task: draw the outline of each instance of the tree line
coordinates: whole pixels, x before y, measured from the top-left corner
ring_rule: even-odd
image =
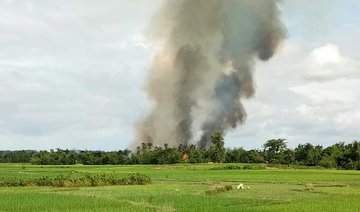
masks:
[[[30,163],[40,165],[71,165],[75,164],[94,165],[103,165],[107,164],[120,165],[143,164],[164,164],[187,163],[206,163],[210,162],[219,163],[257,163],[293,165],[320,166],[327,168],[350,169],[360,170],[360,141],[355,141],[351,143],[340,142],[325,148],[320,145],[313,145],[309,143],[299,144],[295,149],[288,148],[285,139],[272,139],[265,142],[261,149],[246,150],[243,148],[225,148],[223,134],[217,131],[212,137],[212,146],[205,148],[200,148],[195,145],[185,145],[181,144],[175,148],[170,148],[166,143],[163,147],[155,146],[151,143],[143,143],[133,151],[128,150],[110,151],[68,150],[59,149],[47,151],[21,150],[22,151],[0,151],[0,163]]]

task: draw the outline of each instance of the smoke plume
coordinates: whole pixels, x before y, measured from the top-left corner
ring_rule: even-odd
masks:
[[[246,118],[246,112],[241,102],[241,98],[250,98],[255,94],[254,72],[254,65],[257,59],[268,60],[273,56],[277,47],[284,37],[284,29],[279,17],[279,13],[276,0],[166,0],[164,4],[154,17],[150,29],[150,41],[158,46],[153,62],[148,75],[146,90],[153,104],[151,112],[137,126],[137,142],[151,142],[157,145],[167,143],[171,146],[182,144],[197,143],[201,148],[209,145],[210,136],[216,131],[221,131],[225,132],[244,122]]]

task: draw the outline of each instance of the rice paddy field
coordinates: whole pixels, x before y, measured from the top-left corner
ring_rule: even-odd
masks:
[[[59,176],[65,176],[71,178],[78,178],[90,174],[109,174],[121,178],[125,177],[132,173],[139,173],[148,176],[153,180],[150,184],[140,185],[81,186],[72,185],[63,187],[43,186],[20,186],[16,187],[0,186],[0,211],[155,211],[292,211],[360,211],[360,172],[340,170],[275,167],[266,167],[262,165],[224,164],[189,164],[167,165],[101,166],[85,166],[81,165],[67,166],[43,166],[12,164],[0,164],[0,182],[37,179],[45,177],[55,179]],[[246,189],[236,189],[241,181]],[[226,187],[231,189],[221,189]]]

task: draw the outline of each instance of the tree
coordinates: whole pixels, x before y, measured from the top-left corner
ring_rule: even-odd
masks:
[[[319,161],[320,162],[322,157],[321,155],[323,151],[323,150],[322,146],[318,145],[314,147],[312,144],[308,143],[304,144],[306,145],[300,144],[295,148],[295,152],[296,162],[297,160],[300,164],[310,166],[314,166],[319,165]]]
[[[177,149],[173,148],[168,148],[164,149],[159,149],[158,156],[157,154],[158,163],[161,164],[172,164],[179,163],[181,159],[181,154]]]
[[[95,158],[93,152],[89,151],[85,150],[87,151],[85,151],[81,153],[81,158],[80,156],[82,164],[87,165],[93,165],[94,163]]]
[[[287,165],[289,166],[294,162],[295,158],[295,154],[293,150],[287,148],[287,149],[284,150],[284,159]]]
[[[249,152],[242,148],[236,148],[232,149],[228,149],[226,152],[225,162],[230,163],[249,163],[250,159],[249,156]]]
[[[210,157],[212,162],[220,163],[224,161],[225,159],[225,151],[223,133],[219,131],[216,131],[212,137],[212,138],[211,142],[215,145],[211,147],[210,148]]]
[[[249,163],[264,163],[265,161],[265,159],[264,152],[259,150],[250,150],[249,152],[248,150],[249,158]]]
[[[326,158],[328,164],[334,164],[335,162],[335,166],[339,168],[344,168],[348,162],[346,158],[344,157],[345,149],[345,144],[344,142],[340,142],[328,147],[325,150],[324,148],[323,154],[322,154],[324,158]],[[335,161],[330,163],[329,162],[329,161]]]
[[[320,166],[327,168],[335,168],[336,166],[336,162],[333,157],[329,156],[324,156],[326,157],[323,157],[319,163]]]
[[[194,148],[193,150],[192,148],[189,154],[189,162],[192,163],[201,163],[205,160],[203,160],[203,155],[201,151],[202,150],[198,148]]]
[[[119,154],[118,156],[117,152],[108,152],[104,154],[103,164],[109,164],[116,165],[120,164]]]
[[[360,170],[360,142],[356,141],[354,141],[350,146],[351,150],[350,151],[350,158],[352,162],[353,166],[353,169]]]
[[[285,140],[287,139],[272,139],[270,140],[269,140],[263,145],[265,154],[265,159],[267,162],[276,164],[277,163],[282,163],[284,160],[283,153],[286,147],[287,146]]]
[[[69,151],[69,152],[66,157],[67,163],[68,164],[72,165],[76,164],[77,160],[77,153],[73,150]]]

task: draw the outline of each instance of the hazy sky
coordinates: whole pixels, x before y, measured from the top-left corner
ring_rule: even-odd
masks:
[[[58,1],[36,0],[0,0],[0,149],[39,149],[62,148],[115,150],[128,147],[134,137],[133,124],[147,113],[150,105],[143,90],[146,73],[155,48],[146,42],[145,33],[152,15],[163,1],[159,0],[66,0]],[[327,145],[340,141],[351,141],[360,138],[360,0],[283,0],[281,5],[282,17],[288,31],[288,39],[284,42],[277,55],[269,62],[258,62],[256,71],[257,93],[254,99],[245,102],[248,118],[245,125],[230,132],[226,138],[226,147],[242,146],[246,148],[259,148],[268,138],[287,138],[290,146],[306,142]]]

